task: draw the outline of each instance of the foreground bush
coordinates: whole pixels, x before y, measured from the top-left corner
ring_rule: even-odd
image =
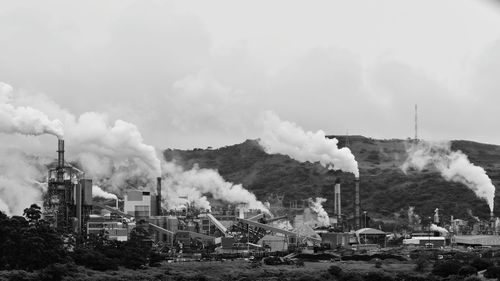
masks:
[[[476,271],[481,271],[486,269],[494,265],[488,260],[480,258],[477,258],[473,260],[470,265],[475,268],[478,270]]]
[[[88,249],[78,249],[74,252],[73,257],[76,263],[76,264],[84,266],[91,269],[100,271],[111,270],[118,270],[118,265],[116,261],[106,257],[106,256],[99,252],[94,250]]]
[[[477,270],[476,268],[472,266],[467,265],[462,267],[461,267],[458,272],[458,275],[462,276],[466,276],[475,275],[477,274]]]
[[[490,268],[489,266],[484,274],[484,277],[489,278],[500,278],[500,267],[498,266],[491,266]]]
[[[375,281],[392,281],[395,279],[390,276],[380,272],[370,272],[365,275],[364,280]]]
[[[341,268],[335,265],[333,265],[328,268],[328,273],[332,275],[332,276],[339,277],[342,273],[343,272]]]
[[[436,263],[432,271],[432,274],[443,277],[447,277],[450,275],[457,275],[459,271],[462,266],[458,261],[452,260]]]

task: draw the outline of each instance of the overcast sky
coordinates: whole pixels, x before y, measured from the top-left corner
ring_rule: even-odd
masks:
[[[76,115],[91,111],[109,114],[109,120],[120,119],[137,124],[147,142],[161,148],[187,148],[229,145],[260,136],[260,115],[266,110],[275,111],[282,119],[295,122],[307,130],[323,130],[328,134],[358,134],[378,138],[405,138],[413,136],[414,103],[419,105],[419,136],[426,139],[465,139],[500,144],[500,7],[486,0],[418,0],[238,1],[129,1],[0,1],[0,81],[10,84],[18,95],[41,95]],[[36,107],[39,99],[25,99],[23,103]]]

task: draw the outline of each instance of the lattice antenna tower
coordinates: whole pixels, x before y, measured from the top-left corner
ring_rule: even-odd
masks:
[[[413,140],[418,141],[418,107],[416,103],[415,105],[415,125],[414,123],[415,127],[415,139]]]
[[[349,133],[347,129],[346,133],[345,146],[345,147],[349,148],[350,145],[349,140]]]

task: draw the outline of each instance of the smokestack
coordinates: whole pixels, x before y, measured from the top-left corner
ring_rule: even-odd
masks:
[[[340,223],[341,217],[341,197],[340,180],[338,177],[335,182],[334,193],[334,214],[337,218],[337,223]]]
[[[157,202],[157,215],[160,216],[162,215],[162,209],[161,204],[162,200],[161,189],[161,181],[162,181],[161,177],[157,177],[157,194],[156,198]]]
[[[64,179],[64,140],[60,139],[58,139],[58,157],[57,176],[57,180],[58,182],[62,182]]]
[[[359,187],[359,177],[356,177],[355,180],[355,207],[354,205],[355,212],[354,216],[355,220],[355,229],[359,229],[360,227],[360,206]]]
[[[82,223],[83,225],[82,218],[82,197],[83,191],[82,184],[83,183],[79,182],[75,184],[76,186],[75,198],[76,200],[76,208],[77,228],[77,233],[80,234],[82,233]]]

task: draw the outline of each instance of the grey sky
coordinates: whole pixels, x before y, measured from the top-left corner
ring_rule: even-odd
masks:
[[[54,118],[59,116],[49,109],[56,105],[41,105],[40,100],[49,100],[76,115],[91,111],[107,113],[111,120],[118,118],[137,124],[147,142],[161,148],[171,147],[185,148],[227,145],[258,137],[260,132],[259,117],[264,110],[273,110],[283,119],[295,122],[307,130],[321,130],[333,134],[359,134],[379,138],[405,138],[413,135],[413,105],[419,103],[420,136],[429,139],[467,139],[500,144],[498,125],[500,114],[500,11],[491,1],[453,0],[254,1],[19,1],[0,1],[0,80],[13,86],[19,95],[44,95],[48,98],[26,98],[19,102],[41,108]]]

